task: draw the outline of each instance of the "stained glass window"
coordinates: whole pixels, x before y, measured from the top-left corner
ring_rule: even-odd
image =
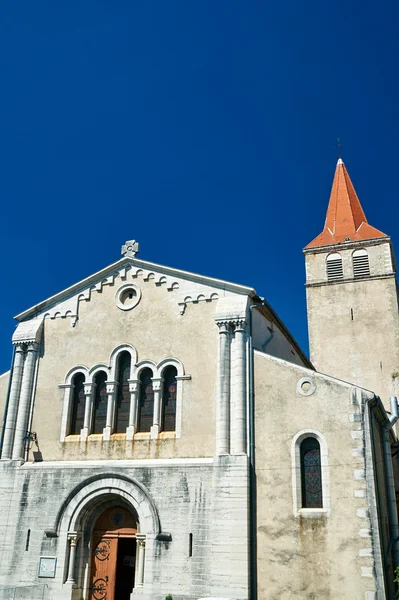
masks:
[[[301,445],[301,468],[302,490],[302,508],[322,508],[322,477],[321,470],[320,447],[319,443],[315,438],[309,437],[304,440]]]
[[[117,433],[125,433],[129,423],[130,397],[128,378],[130,378],[131,361],[131,357],[128,352],[124,352],[119,356],[118,383],[115,416],[115,424],[114,431]]]
[[[163,375],[164,379],[163,387],[163,405],[162,426],[164,431],[175,431],[176,421],[176,381],[177,371],[175,367],[171,366],[166,368]]]
[[[96,384],[95,391],[95,396],[93,416],[93,433],[96,434],[102,433],[106,425],[106,419],[108,398],[107,393],[106,386],[106,382],[107,376],[105,372],[100,372],[95,375],[94,383]]]
[[[71,421],[70,434],[75,435],[80,433],[83,427],[84,423],[85,399],[84,392],[84,388],[85,376],[79,372],[73,379],[73,383],[74,387],[73,392],[73,403],[72,408]]]
[[[140,395],[138,421],[138,432],[149,432],[153,423],[154,400],[154,396],[152,380],[153,374],[150,368],[146,368],[141,372],[140,379],[141,384],[140,387]]]

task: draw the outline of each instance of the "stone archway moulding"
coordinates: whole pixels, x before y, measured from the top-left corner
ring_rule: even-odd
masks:
[[[156,537],[161,531],[158,513],[154,502],[145,486],[133,478],[119,474],[108,473],[91,476],[72,490],[62,504],[56,518],[53,529],[58,535],[65,534],[69,531],[76,531],[81,515],[106,496],[120,497],[130,504],[135,510],[139,518],[141,532],[145,534],[152,534]]]

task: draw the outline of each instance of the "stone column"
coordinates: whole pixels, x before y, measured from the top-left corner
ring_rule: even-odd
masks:
[[[137,537],[137,551],[138,553],[137,570],[135,587],[143,587],[144,583],[144,576],[145,554],[145,535],[141,534],[137,534],[136,539]]]
[[[24,439],[27,433],[28,421],[32,397],[32,391],[34,375],[39,346],[36,342],[32,342],[27,345],[27,352],[23,372],[18,410],[16,422],[15,433],[12,457],[15,460],[24,460],[25,456]]]
[[[91,383],[84,383],[85,404],[84,423],[83,428],[81,431],[81,441],[85,441],[90,433],[91,433],[93,405],[94,395],[96,384],[91,382]]]
[[[157,439],[158,435],[161,430],[161,420],[162,398],[162,384],[164,380],[161,378],[152,378],[153,389],[154,395],[154,403],[153,424],[151,428],[151,439]]]
[[[18,344],[15,349],[15,353],[12,377],[8,408],[6,418],[2,452],[1,459],[11,459],[13,446],[15,429],[18,407],[24,364],[24,347],[22,344]]]
[[[116,395],[118,387],[118,382],[111,381],[106,383],[107,392],[108,396],[107,407],[106,426],[103,430],[103,437],[104,441],[109,441],[114,429],[115,417]]]
[[[217,323],[219,330],[219,355],[217,385],[216,412],[216,455],[229,454],[230,450],[230,334],[231,330],[229,322],[222,321]]]
[[[126,441],[132,441],[137,428],[137,414],[139,398],[140,388],[141,382],[138,380],[129,379],[130,402],[129,421],[129,425],[127,429],[126,436]]]
[[[60,441],[64,442],[66,437],[70,432],[70,422],[72,409],[73,399],[73,391],[75,386],[72,384],[59,384],[59,388],[64,390],[63,413],[62,412],[61,430]]]
[[[67,583],[75,584],[74,573],[75,568],[76,548],[78,540],[78,535],[76,532],[68,533],[69,550],[69,554],[68,573]]]
[[[247,374],[246,369],[246,336],[245,329],[246,325],[245,320],[238,320],[234,322],[235,334],[235,353],[234,368],[232,374],[233,409],[232,420],[232,431],[231,450],[232,454],[247,454],[246,426],[247,428],[246,378]]]

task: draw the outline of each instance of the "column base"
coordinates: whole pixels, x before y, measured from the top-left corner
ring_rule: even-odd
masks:
[[[81,431],[80,436],[80,441],[82,442],[86,442],[89,434],[89,432],[87,428],[83,428]]]
[[[161,429],[159,425],[153,425],[151,428],[150,432],[151,434],[151,439],[157,439]]]
[[[110,437],[112,432],[111,427],[105,427],[103,430],[103,440],[106,441],[110,441]]]
[[[126,432],[126,441],[133,441],[134,435],[136,432],[136,428],[133,426],[128,426]]]

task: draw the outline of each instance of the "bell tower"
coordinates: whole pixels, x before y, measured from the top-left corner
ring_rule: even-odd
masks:
[[[339,159],[336,168],[323,231],[305,247],[307,308],[311,360],[317,370],[366,388],[373,391],[386,401],[388,397],[399,393],[399,330],[398,297],[396,281],[396,266],[390,237],[369,224],[343,161]]]

